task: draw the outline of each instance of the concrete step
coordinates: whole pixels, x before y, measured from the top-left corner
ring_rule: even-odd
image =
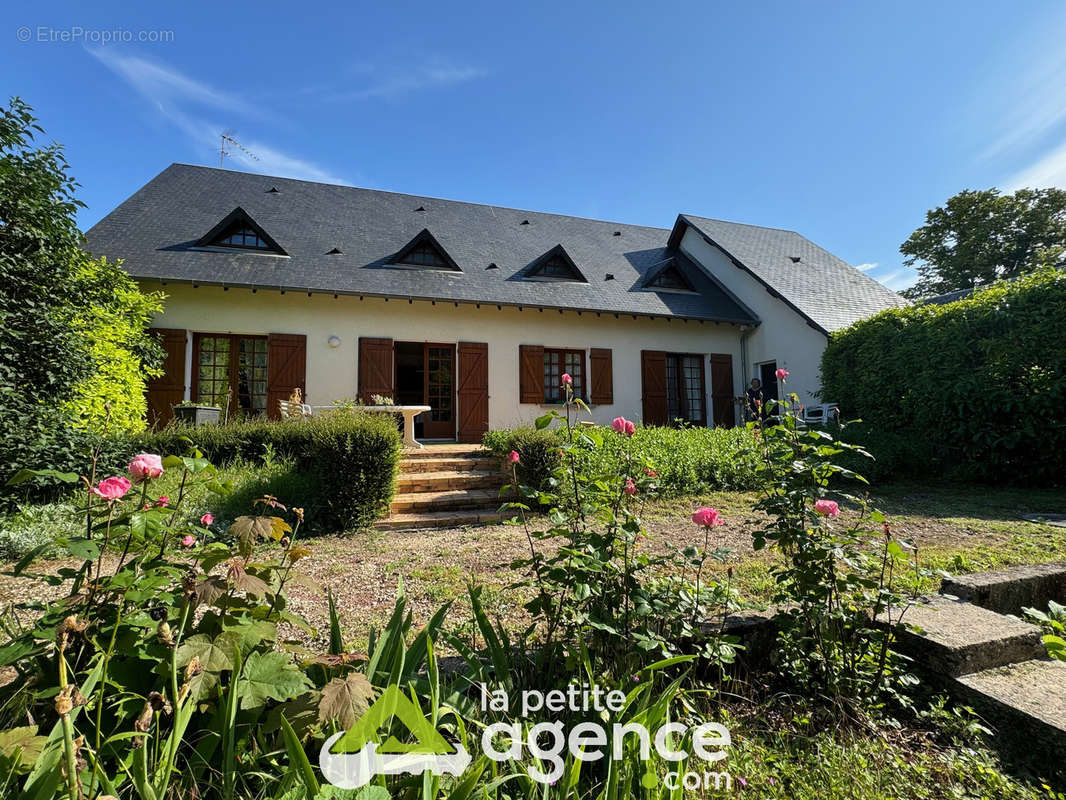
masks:
[[[1004,745],[1018,755],[1032,759],[1046,767],[1056,763],[1066,779],[1066,764],[1062,757],[1066,750],[1066,662],[1036,659],[968,674],[953,679],[953,690],[978,712],[995,730],[997,746]]]
[[[443,471],[443,472],[490,471],[501,472],[500,461],[494,457],[481,457],[477,456],[463,457],[442,457],[408,459],[400,460],[400,473],[407,474]]]
[[[1066,561],[1039,565],[1010,567],[1005,569],[955,576],[943,580],[940,593],[953,596],[996,612],[1021,616],[1025,607],[1045,610],[1051,600],[1066,604]]]
[[[1010,664],[1044,657],[1046,653],[1038,627],[965,602],[938,595],[925,604],[914,606],[904,615],[904,623],[918,628],[900,632],[899,647],[920,665],[938,674],[952,677],[966,675]]]
[[[433,512],[393,514],[389,517],[375,523],[375,528],[382,530],[412,530],[449,527],[456,527],[497,522],[509,518],[509,514],[487,509],[470,509],[468,510],[438,511]]]
[[[469,470],[463,471],[402,473],[397,477],[396,488],[398,495],[418,492],[436,492],[457,489],[492,489],[503,485],[506,479],[500,471]]]
[[[405,448],[401,459],[407,460],[420,459],[428,459],[444,457],[452,458],[479,457],[488,457],[492,454],[480,445],[472,444],[442,444],[438,445],[427,445],[422,448]]]
[[[393,514],[430,512],[461,509],[489,509],[495,511],[505,500],[500,494],[498,489],[457,489],[431,492],[417,492],[397,494],[392,501],[391,510]]]

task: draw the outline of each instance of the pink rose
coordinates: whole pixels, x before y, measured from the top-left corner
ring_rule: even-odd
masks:
[[[195,544],[197,540],[195,536],[190,534],[188,534],[182,537],[181,542],[182,546],[186,548],[191,547]]]
[[[784,381],[788,377],[790,373],[786,370],[782,368],[778,368],[775,373],[776,379],[779,381]]]
[[[612,422],[612,426],[614,430],[625,435],[632,435],[635,431],[635,427],[634,423],[622,417],[617,417]]]
[[[635,424],[631,421],[626,420],[625,425],[625,429],[624,431],[626,435],[631,436],[635,433]]]
[[[98,486],[93,488],[92,492],[111,503],[123,497],[131,487],[131,482],[124,477],[115,476],[106,479],[99,482]]]
[[[520,456],[518,452],[514,450],[512,450],[509,456],[510,462],[513,464],[517,464],[520,460]]]
[[[624,492],[631,496],[637,494],[637,488],[632,478],[626,478],[624,486]]]
[[[839,516],[839,507],[837,503],[830,500],[820,499],[814,502],[814,509],[817,513],[825,516],[834,517]]]
[[[695,524],[706,527],[711,527],[724,524],[724,521],[719,518],[720,514],[718,510],[710,507],[702,507],[693,513],[692,520]]]
[[[144,480],[156,478],[162,475],[164,470],[161,457],[155,454],[142,453],[136,456],[130,463],[128,469],[135,482],[139,483]]]
[[[167,506],[169,502],[169,498],[166,496],[161,496],[155,501],[154,506],[157,507],[163,507]]]
[[[209,526],[213,523],[214,519],[212,513],[204,513],[200,519],[201,525],[205,526]]]
[[[567,385],[572,384],[572,376],[568,373],[563,373],[561,377],[562,384]]]

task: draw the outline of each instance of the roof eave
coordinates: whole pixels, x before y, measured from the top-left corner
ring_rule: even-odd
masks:
[[[755,327],[761,324],[761,320],[724,317],[709,317],[587,307],[563,306],[541,303],[520,303],[509,301],[485,299],[481,300],[460,299],[413,295],[295,286],[272,285],[206,280],[194,280],[186,278],[168,278],[130,274],[135,280],[165,285],[170,283],[185,285],[286,292],[297,292],[311,294],[324,294],[404,300],[411,302],[451,303],[455,305],[493,306],[526,309],[530,308],[582,314],[609,315],[624,317],[673,320]]]

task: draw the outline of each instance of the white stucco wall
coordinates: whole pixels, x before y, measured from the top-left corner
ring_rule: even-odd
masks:
[[[307,401],[318,406],[357,395],[358,337],[387,337],[399,341],[454,343],[461,341],[489,343],[489,428],[509,427],[530,421],[545,412],[542,406],[519,404],[518,346],[526,344],[565,348],[612,348],[613,356],[614,404],[593,407],[593,419],[604,424],[619,415],[639,421],[642,416],[640,350],[645,349],[704,354],[709,410],[710,378],[709,353],[729,353],[734,363],[734,395],[742,391],[739,329],[733,325],[606,315],[503,307],[454,304],[352,297],[261,290],[253,294],[251,290],[169,284],[161,289],[168,295],[165,311],[152,322],[157,327],[185,329],[191,332],[263,334],[294,333],[307,335]],[[326,342],[331,335],[341,338],[340,346],[331,349]],[[145,289],[160,289],[158,284],[145,283]]]
[[[807,324],[806,320],[778,298],[772,297],[756,279],[735,265],[718,249],[689,227],[683,236],[680,247],[691,258],[707,270],[760,317],[761,323],[747,338],[747,362],[736,377],[745,385],[754,377],[759,377],[758,364],[775,360],[778,367],[789,370],[788,389],[797,393],[802,403],[818,403],[812,394],[820,388],[820,361],[828,337]]]

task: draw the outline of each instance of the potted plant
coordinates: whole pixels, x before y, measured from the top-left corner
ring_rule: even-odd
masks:
[[[173,406],[174,417],[178,421],[196,427],[203,425],[218,425],[222,408],[220,406],[195,403],[191,401],[184,401]]]

